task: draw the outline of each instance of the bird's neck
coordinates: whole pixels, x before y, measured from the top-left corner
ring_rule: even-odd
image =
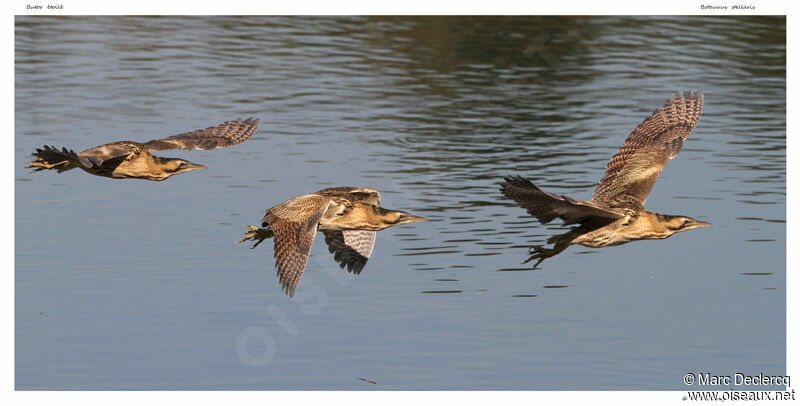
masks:
[[[641,230],[641,239],[663,239],[668,237],[675,233],[676,231],[668,227],[669,216],[644,210],[638,214],[638,218],[636,221],[640,223],[642,227],[635,227],[633,228]]]

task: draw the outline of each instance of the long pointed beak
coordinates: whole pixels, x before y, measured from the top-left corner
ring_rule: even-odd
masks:
[[[685,224],[684,227],[685,229],[689,229],[703,227],[709,227],[713,225],[710,223],[697,220],[692,220],[692,221]]]
[[[186,166],[186,168],[189,170],[203,170],[208,169],[206,166],[198,164],[192,163],[191,163]]]
[[[427,219],[423,217],[419,216],[412,215],[412,214],[405,213],[400,217],[399,221],[403,223],[418,222],[422,222],[427,221]]]

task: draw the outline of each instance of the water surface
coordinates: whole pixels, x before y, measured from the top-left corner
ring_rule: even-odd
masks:
[[[16,389],[618,389],[681,390],[686,372],[785,374],[786,216],[785,18],[762,17],[622,18],[250,17],[17,17],[15,37],[15,215],[15,375]],[[686,215],[715,224],[658,241],[645,241],[599,250],[577,246],[531,270],[526,249],[563,230],[557,224],[542,226],[497,191],[505,174],[522,174],[552,192],[588,200],[608,161],[630,131],[678,89],[705,92],[705,114],[679,156],[667,166],[645,205],[654,212]],[[359,277],[340,271],[319,237],[293,301],[279,290],[268,243],[252,250],[235,242],[271,205],[327,186],[372,186],[382,191],[384,207],[406,210],[431,220],[380,231],[372,259]],[[248,116],[261,117],[261,130],[246,144],[214,151],[166,151],[161,155],[181,157],[210,167],[159,182],[99,178],[78,171],[27,173],[30,152],[45,144],[81,150],[115,140],[145,141]]]

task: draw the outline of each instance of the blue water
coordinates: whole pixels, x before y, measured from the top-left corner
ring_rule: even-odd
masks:
[[[785,19],[768,17],[573,18],[349,17],[247,17],[17,17],[15,35],[15,384],[17,389],[376,389],[685,390],[684,374],[786,374],[786,74]],[[574,246],[532,271],[526,249],[563,230],[556,223],[544,227],[497,191],[504,174],[522,174],[547,191],[589,200],[606,163],[630,131],[677,90],[692,89],[705,92],[705,114],[679,156],[669,163],[645,204],[652,212],[686,215],[715,224],[658,241],[644,241],[598,250]],[[380,231],[372,257],[360,276],[341,272],[319,237],[294,300],[278,288],[269,241],[254,250],[236,242],[269,206],[327,186],[373,186],[382,192],[384,207],[405,210],[431,219]],[[27,173],[31,152],[45,143],[80,150],[117,140],[145,141],[249,116],[261,117],[261,129],[247,144],[213,151],[163,151],[210,167],[157,182],[100,178],[80,171]]]

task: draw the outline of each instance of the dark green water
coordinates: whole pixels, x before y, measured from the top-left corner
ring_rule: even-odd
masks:
[[[15,39],[15,243],[15,381],[17,389],[638,389],[681,390],[686,372],[785,374],[786,220],[785,19],[764,17],[624,18],[543,18],[17,17]],[[551,192],[588,200],[608,161],[630,131],[678,89],[705,92],[705,114],[680,155],[667,166],[646,203],[650,211],[688,215],[715,224],[661,241],[645,241],[599,250],[574,246],[532,272],[526,250],[562,230],[556,225],[543,227],[497,192],[504,174],[523,174]],[[266,207],[328,186],[373,186],[383,193],[383,205],[427,216],[430,220],[380,231],[372,258],[358,277],[339,270],[319,237],[294,301],[279,291],[269,244],[250,250],[236,242]],[[169,151],[210,168],[158,182],[104,179],[79,172],[29,174],[24,168],[35,148],[47,143],[79,150],[116,140],[148,140],[253,115],[263,120],[259,133],[248,143],[217,151]]]

